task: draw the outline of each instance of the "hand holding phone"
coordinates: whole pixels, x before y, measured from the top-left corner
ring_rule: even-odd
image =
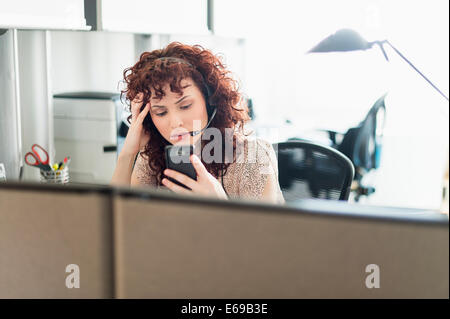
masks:
[[[194,152],[194,147],[191,145],[170,145],[165,147],[165,152],[166,168],[174,170],[186,175],[192,179],[197,180],[197,174],[194,167],[190,161],[190,157]],[[183,187],[189,189],[188,187],[169,177],[165,177],[174,183]]]

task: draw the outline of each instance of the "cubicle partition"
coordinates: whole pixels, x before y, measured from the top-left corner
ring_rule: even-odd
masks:
[[[72,188],[27,184],[14,184],[9,185],[0,183],[0,298],[113,298],[113,269],[111,192],[107,189]]]
[[[0,184],[0,297],[113,298],[449,298],[449,233],[447,216],[421,210],[375,207],[317,200],[306,200],[287,206],[266,205],[254,202],[222,201],[163,193],[144,189],[25,185]],[[65,266],[76,263],[80,269],[80,288],[67,288]]]
[[[448,298],[449,237],[447,216],[442,216],[442,221],[431,213],[417,210],[372,208],[320,201],[302,201],[297,204],[298,208],[267,205],[157,196],[143,198],[135,193],[121,192],[115,198],[116,268],[116,297],[121,298]],[[379,288],[374,288],[379,274]]]

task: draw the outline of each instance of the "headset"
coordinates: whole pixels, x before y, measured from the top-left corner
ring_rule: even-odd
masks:
[[[201,133],[208,128],[215,116],[217,111],[217,109],[215,105],[211,105],[209,100],[212,94],[211,90],[208,85],[207,85],[202,73],[195,68],[192,64],[185,60],[180,58],[172,57],[162,57],[155,60],[174,62],[181,63],[182,63],[187,65],[198,71],[198,72],[201,76],[201,78],[204,88],[206,92],[205,100],[207,111],[208,117],[208,121],[206,125],[203,129],[189,132],[190,136],[195,136]]]

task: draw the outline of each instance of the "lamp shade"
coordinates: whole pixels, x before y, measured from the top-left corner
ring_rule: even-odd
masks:
[[[341,29],[323,40],[306,53],[335,52],[340,52],[362,50],[366,50],[370,48],[375,44],[379,46],[386,60],[389,61],[388,57],[384,49],[383,44],[387,44],[426,81],[439,93],[448,101],[448,97],[419,70],[396,48],[387,40],[368,42],[355,31],[350,29]]]
[[[307,53],[324,52],[348,51],[363,50],[368,49],[372,47],[373,43],[367,41],[360,36],[356,31],[349,29],[342,29],[329,36],[323,40],[310,50]]]

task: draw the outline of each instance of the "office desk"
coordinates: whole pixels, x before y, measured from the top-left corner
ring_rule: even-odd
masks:
[[[422,210],[372,207],[316,200],[306,200],[287,206],[267,205],[255,202],[224,201],[162,193],[146,189],[76,186],[0,183],[0,293],[0,297],[115,298],[448,298],[449,237],[447,216]],[[63,265],[80,262],[81,276],[81,288],[68,290],[64,285],[65,275]],[[377,264],[380,271],[380,288],[366,288],[367,266]],[[47,206],[51,199],[56,205]]]

